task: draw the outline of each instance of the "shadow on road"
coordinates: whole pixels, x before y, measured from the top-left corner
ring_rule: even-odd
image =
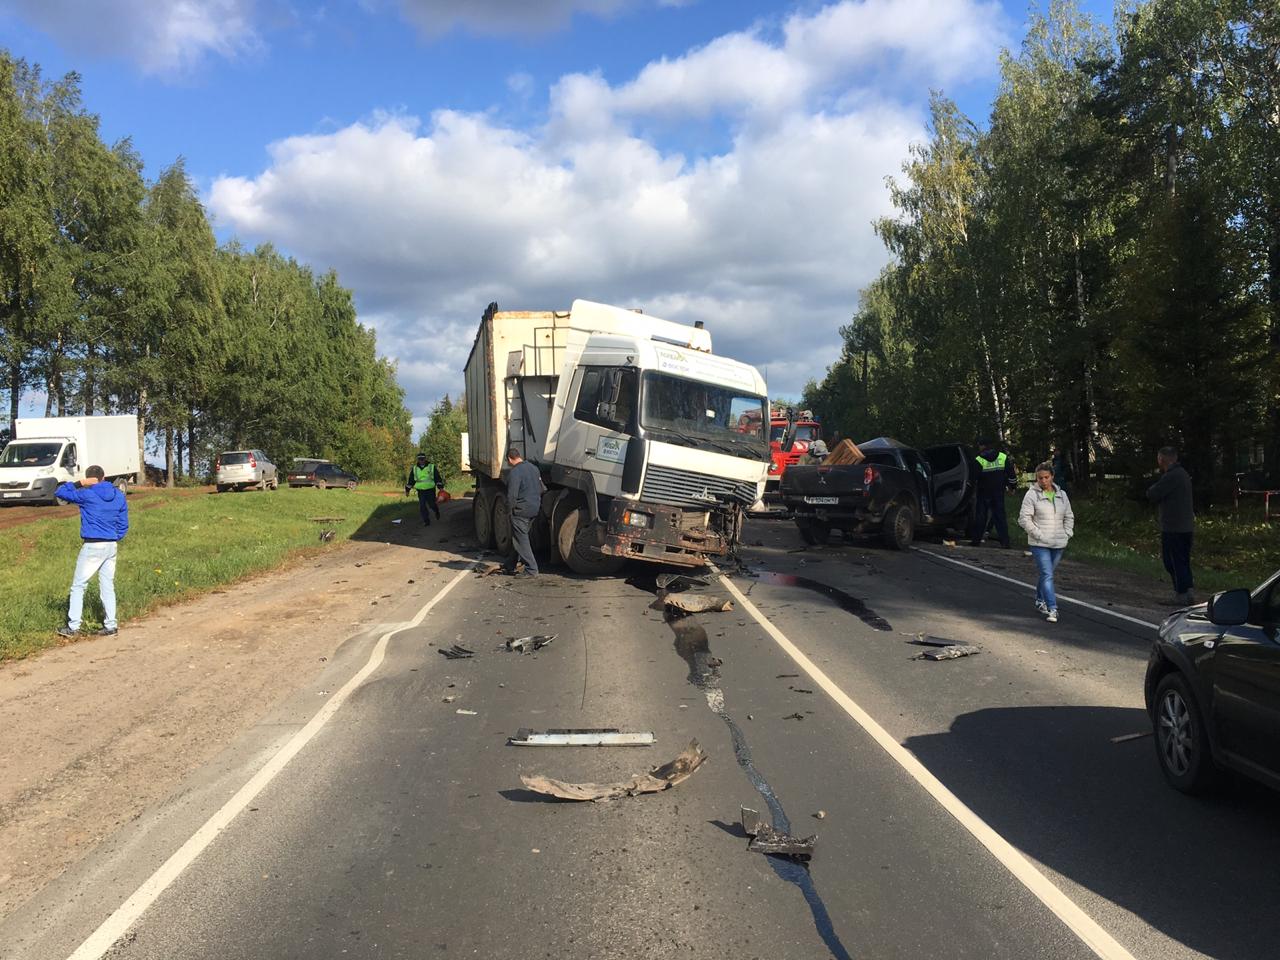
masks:
[[[1280,833],[1275,822],[1280,797],[1262,787],[1241,783],[1208,800],[1187,797],[1167,787],[1156,765],[1151,737],[1113,745],[1110,738],[1151,728],[1141,709],[1101,707],[988,708],[959,716],[948,733],[909,738],[905,745],[965,803],[1025,854],[1136,915],[1171,938],[1210,957],[1255,960],[1275,957],[1280,937],[1280,912],[1276,907],[1280,869]]]

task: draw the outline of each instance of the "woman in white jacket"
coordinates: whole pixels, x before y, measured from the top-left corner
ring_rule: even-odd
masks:
[[[1043,462],[1036,470],[1035,480],[1025,495],[1018,517],[1019,524],[1027,533],[1029,546],[1039,571],[1035,607],[1052,623],[1058,622],[1058,613],[1053,579],[1055,570],[1074,530],[1074,514],[1067,494],[1054,483],[1052,464]]]

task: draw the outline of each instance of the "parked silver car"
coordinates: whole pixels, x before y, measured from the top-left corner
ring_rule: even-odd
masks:
[[[279,484],[278,469],[261,450],[252,449],[226,452],[218,457],[215,466],[215,484],[218,492],[255,487],[262,490],[277,489]]]

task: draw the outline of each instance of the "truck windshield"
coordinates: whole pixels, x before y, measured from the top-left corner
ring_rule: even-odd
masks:
[[[641,410],[641,424],[646,430],[681,438],[693,445],[703,445],[739,456],[762,460],[768,458],[768,449],[763,430],[766,398],[711,384],[649,371],[644,374]]]
[[[45,467],[55,464],[63,444],[55,442],[39,442],[27,443],[16,441],[10,443],[0,455],[0,468],[27,467]]]

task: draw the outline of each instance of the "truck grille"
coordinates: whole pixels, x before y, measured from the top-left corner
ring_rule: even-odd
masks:
[[[756,498],[756,485],[750,482],[733,480],[651,464],[646,471],[641,493],[641,500],[673,506],[708,508],[727,501],[735,501],[749,506]]]
[[[10,481],[0,483],[0,489],[9,490],[25,490],[29,488],[29,483],[25,481]]]

